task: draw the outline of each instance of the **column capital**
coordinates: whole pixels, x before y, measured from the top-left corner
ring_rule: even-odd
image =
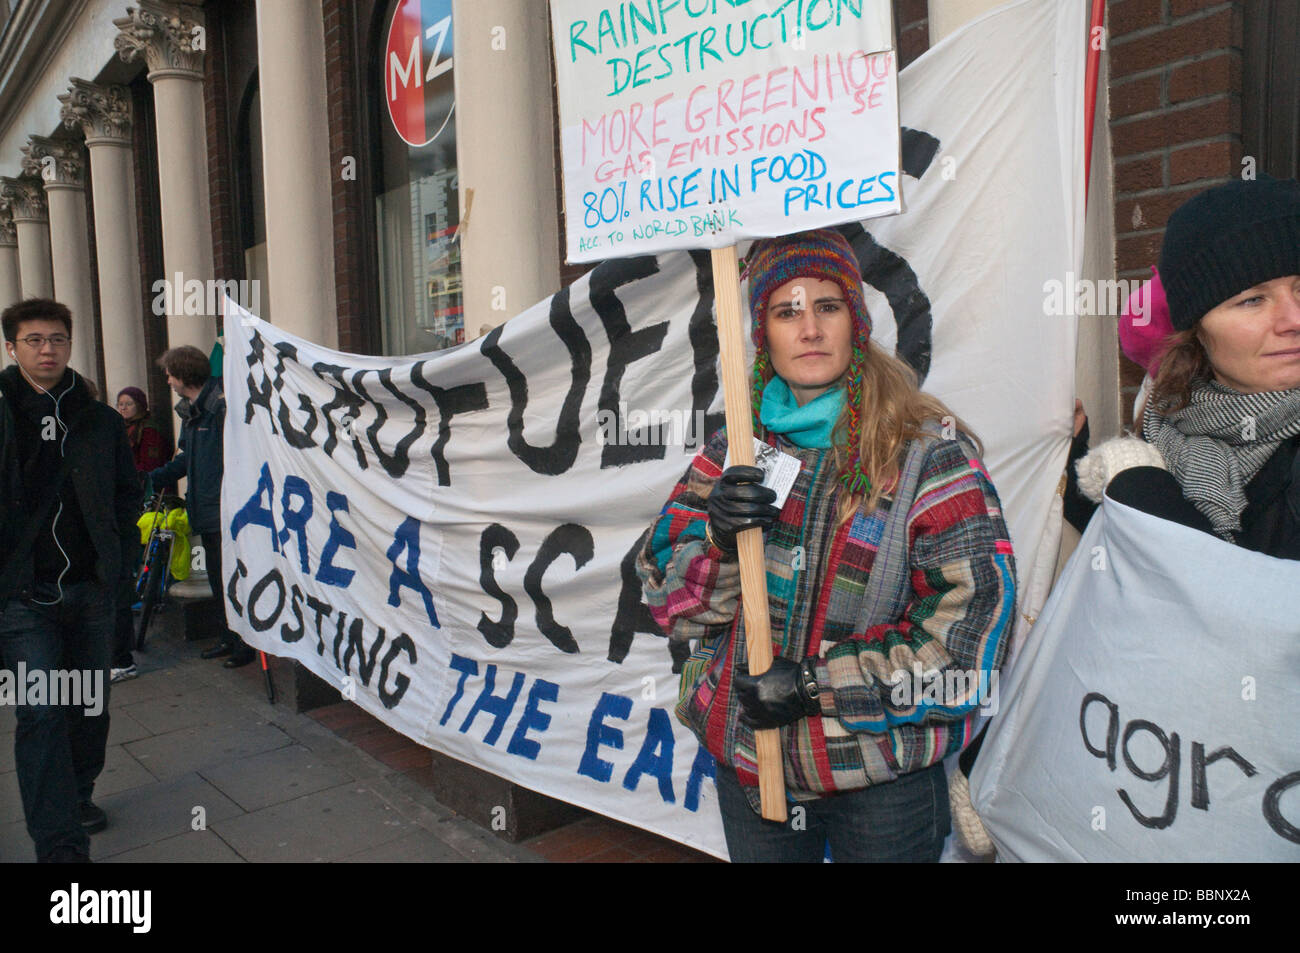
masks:
[[[23,156],[21,163],[25,175],[40,178],[44,183],[46,189],[57,188],[73,188],[84,189],[86,180],[85,175],[86,168],[82,146],[79,142],[32,135],[22,149]]]
[[[11,209],[12,219],[14,223],[31,222],[44,224],[48,222],[48,207],[41,180],[23,177],[0,177],[0,199]]]
[[[0,247],[7,246],[17,246],[17,232],[12,216],[12,211],[7,200],[0,194]]]
[[[203,14],[198,6],[153,0],[137,0],[136,6],[127,7],[127,16],[112,21],[120,31],[113,44],[124,61],[129,62],[143,56],[151,74],[162,71],[191,74],[195,78],[202,78],[202,60],[206,47]]]
[[[87,139],[108,139],[130,144],[132,134],[132,108],[130,95],[126,87],[96,84],[73,76],[67,91],[57,96],[62,104],[61,116],[64,126],[70,129],[80,129]]]

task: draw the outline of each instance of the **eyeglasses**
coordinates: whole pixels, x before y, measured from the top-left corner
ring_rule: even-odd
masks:
[[[55,334],[47,336],[36,334],[32,334],[18,340],[35,350],[40,350],[47,342],[56,348],[61,348],[66,346],[70,343],[71,337],[65,334]]]

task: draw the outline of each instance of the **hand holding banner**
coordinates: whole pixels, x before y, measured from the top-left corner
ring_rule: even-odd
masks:
[[[972,799],[1003,859],[1030,861],[1300,861],[1300,750],[1295,727],[1300,716],[1300,648],[1297,642],[1297,563],[1244,550],[1206,534],[1107,500],[1092,521],[1001,688],[1009,703],[993,722],[971,778]]]

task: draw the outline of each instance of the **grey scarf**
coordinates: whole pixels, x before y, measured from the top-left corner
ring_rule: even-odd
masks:
[[[1284,441],[1300,432],[1300,389],[1244,395],[1215,381],[1193,381],[1190,405],[1165,416],[1156,411],[1149,401],[1143,418],[1143,434],[1160,452],[1167,467],[1182,488],[1184,496],[1209,519],[1216,533],[1230,541],[1242,529],[1240,518],[1246,506],[1245,487]]]

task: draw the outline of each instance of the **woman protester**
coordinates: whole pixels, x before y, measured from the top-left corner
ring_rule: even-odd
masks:
[[[1300,182],[1261,175],[1255,180],[1230,182],[1197,195],[1173,213],[1166,228],[1159,266],[1175,334],[1168,337],[1141,421],[1141,438],[1117,438],[1096,448],[1078,464],[1080,491],[1095,501],[1104,493],[1119,502],[1218,536],[1231,543],[1275,557],[1300,560]]]
[[[118,392],[115,408],[124,419],[136,469],[143,490],[148,472],[165,462],[171,456],[159,432],[148,424],[148,404],[146,394],[139,388],[129,385]],[[134,621],[131,606],[135,599],[133,583],[126,583],[118,596],[113,654],[110,672],[110,680],[116,683],[136,677],[139,673],[131,651],[135,641]],[[140,562],[141,548],[136,549],[136,567]]]
[[[716,434],[678,482],[637,559],[651,613],[673,641],[700,640],[681,674],[677,715],[717,759],[717,788],[728,848],[733,861],[822,861],[827,843],[836,861],[936,861],[951,827],[943,759],[969,743],[982,698],[1006,654],[1016,607],[1014,559],[996,492],[965,429],[939,400],[918,391],[911,369],[872,343],[859,266],[849,243],[837,231],[823,230],[756,242],[747,259],[754,345],[753,394],[755,434],[799,462],[798,476],[780,509],[757,468],[725,465],[726,431]],[[748,676],[735,535],[750,527],[763,528],[774,660],[768,673]],[[760,819],[753,730],[780,727],[787,797],[797,806],[785,826]]]
[[[142,487],[144,476],[170,459],[170,451],[158,430],[147,423],[149,412],[148,402],[144,391],[137,387],[127,386],[118,393],[116,405],[118,412],[125,420],[137,472],[142,474]]]

